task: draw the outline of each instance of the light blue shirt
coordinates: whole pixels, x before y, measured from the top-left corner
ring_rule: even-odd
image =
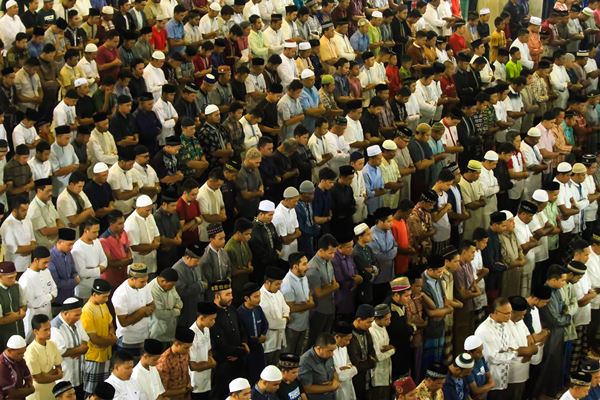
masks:
[[[170,39],[180,40],[184,38],[184,27],[183,23],[179,22],[172,18],[166,25],[167,38]],[[185,46],[173,46],[170,50],[170,55],[173,55],[175,53],[183,53]]]
[[[391,281],[394,276],[394,259],[397,253],[398,246],[390,230],[383,230],[375,226],[371,231],[373,240],[368,245],[372,250],[378,262],[379,273],[372,282],[374,283],[386,283]]]
[[[277,104],[278,123],[282,128],[282,137],[285,139],[293,137],[293,133],[296,127],[300,123],[297,123],[290,125],[283,123],[286,121],[297,115],[303,114],[303,107],[301,104],[299,99],[295,99],[291,98],[288,94],[285,94],[279,101]]]
[[[369,39],[367,34],[362,34],[358,29],[350,38],[350,43],[352,47],[355,51],[364,52],[368,50],[369,43]]]
[[[304,87],[302,91],[299,99],[301,105],[304,112],[310,108],[315,108],[319,106],[320,101],[320,97],[317,89],[314,86],[310,88]],[[315,128],[316,121],[315,117],[305,116],[303,124],[309,132],[313,132]]]
[[[375,190],[384,188],[384,183],[381,171],[379,167],[374,167],[369,164],[366,164],[363,170],[363,175],[365,183],[367,198],[365,202],[368,210],[368,214],[373,214],[378,208],[382,207],[383,203],[383,196],[375,197]]]

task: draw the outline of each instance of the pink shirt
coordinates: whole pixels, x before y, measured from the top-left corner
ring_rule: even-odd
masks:
[[[129,243],[127,234],[124,230],[118,238],[116,238],[107,230],[100,238],[100,242],[108,259],[119,260],[123,260],[128,257]],[[109,282],[114,290],[123,282],[127,279],[127,267],[122,267],[118,269],[112,268],[108,268],[101,274],[101,278]]]
[[[540,123],[535,127],[540,131],[541,135],[540,140],[538,144],[538,149],[545,149],[548,151],[552,152],[556,141],[554,135]]]

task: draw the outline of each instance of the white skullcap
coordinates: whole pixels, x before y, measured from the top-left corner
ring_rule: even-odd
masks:
[[[370,157],[376,156],[382,153],[381,149],[379,145],[372,145],[367,148],[367,156]]]
[[[93,173],[101,173],[109,170],[108,165],[102,162],[99,162],[95,164],[93,168]]]
[[[259,205],[258,210],[262,212],[273,212],[275,209],[275,205],[272,201],[266,200],[264,200],[259,203]]]
[[[101,12],[102,14],[113,15],[114,13],[114,11],[113,7],[109,6],[104,6],[103,8],[102,6]]]
[[[97,46],[95,44],[91,43],[87,44],[84,50],[84,52],[89,53],[97,52],[98,50]]]
[[[590,7],[585,7],[582,11],[583,14],[590,17],[593,16],[594,12]]]
[[[536,190],[535,190],[532,196],[532,199],[539,202],[545,202],[549,201],[549,197],[547,191],[540,189]]]
[[[260,375],[260,378],[265,381],[270,382],[275,382],[280,381],[283,379],[281,371],[276,366],[272,365],[268,365],[268,366],[264,368]]]
[[[371,16],[373,17],[371,18],[383,18],[383,14],[379,11],[376,11],[372,12]]]
[[[165,55],[164,52],[160,51],[161,50],[157,50],[152,53],[152,58],[156,60],[163,60],[165,59]]]
[[[207,106],[206,105],[205,112],[204,110],[205,115],[209,115],[219,110],[218,106],[214,105],[215,104],[211,104]]]
[[[284,43],[284,48],[297,48],[297,46],[296,42],[286,41]]]
[[[219,12],[221,11],[221,7],[219,3],[217,2],[212,2],[209,7],[211,10]]]
[[[302,78],[300,79],[306,79],[312,77],[316,76],[315,75],[313,71],[309,69],[304,69],[301,73],[300,77]]]
[[[299,45],[299,50],[303,51],[304,50],[310,50],[311,48],[311,46],[309,42],[301,42]]]
[[[572,166],[567,162],[562,162],[558,164],[557,168],[557,172],[564,173],[570,172],[572,170]]]
[[[6,346],[7,348],[12,349],[20,349],[24,348],[28,345],[27,344],[25,340],[22,336],[18,335],[12,335],[8,340]]]
[[[394,151],[398,149],[398,148],[395,142],[391,140],[387,139],[389,140],[385,140],[382,145],[383,149],[391,151]]]
[[[76,88],[82,86],[86,84],[88,84],[88,82],[86,78],[76,78],[74,82],[74,87]]]
[[[369,229],[368,225],[366,223],[362,223],[360,224],[355,226],[354,229],[354,235],[357,236],[361,235],[364,232]]]
[[[140,195],[136,200],[136,208],[149,206],[153,204],[152,200],[149,196],[145,195]]]
[[[486,152],[484,156],[484,160],[491,161],[497,161],[499,160],[499,156],[498,155],[495,151],[491,150],[490,150]]]
[[[249,389],[251,388],[250,384],[248,380],[244,378],[236,378],[229,383],[229,389],[230,393],[233,393],[238,392],[242,390]]]
[[[465,351],[469,351],[474,350],[483,345],[483,344],[482,340],[478,337],[474,335],[470,335],[472,336],[467,337],[464,342],[464,349]]]
[[[14,6],[16,6],[19,4],[14,0],[10,0],[6,2],[6,9],[8,9]]]
[[[527,136],[532,137],[541,137],[541,133],[539,129],[535,127],[533,127],[529,129],[527,133]]]
[[[479,15],[486,15],[491,13],[490,9],[488,8],[482,8],[481,10],[480,8]]]
[[[530,18],[529,23],[532,25],[540,26],[542,22],[541,18],[533,16],[531,17]]]
[[[510,211],[508,210],[502,210],[501,213],[502,211],[505,215],[507,220],[514,218],[514,214]]]
[[[288,199],[296,197],[300,195],[298,190],[294,187],[289,186],[291,187],[286,188],[283,193],[283,197],[284,199]]]

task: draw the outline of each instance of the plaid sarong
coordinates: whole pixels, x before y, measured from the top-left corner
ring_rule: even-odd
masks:
[[[86,398],[91,395],[94,391],[98,383],[105,381],[110,375],[110,360],[103,362],[97,362],[85,360],[83,367],[83,380],[84,390],[86,394]]]

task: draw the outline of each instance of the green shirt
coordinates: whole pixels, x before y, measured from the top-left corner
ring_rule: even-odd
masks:
[[[522,65],[520,60],[517,60],[516,63],[512,60],[511,60],[507,62],[506,67],[507,79],[512,79],[519,76],[522,70]]]
[[[379,28],[372,25],[369,25],[369,29],[368,30],[367,35],[369,39],[369,45],[371,45],[382,41],[382,37],[381,32]],[[379,55],[380,49],[379,47],[372,50],[375,56]]]
[[[543,211],[551,225],[556,226],[558,225],[557,218],[559,215],[559,210],[556,201],[554,202],[548,202],[546,206]],[[558,240],[559,242],[558,233],[553,235],[547,236],[548,240],[548,248],[550,251],[558,249]]]

